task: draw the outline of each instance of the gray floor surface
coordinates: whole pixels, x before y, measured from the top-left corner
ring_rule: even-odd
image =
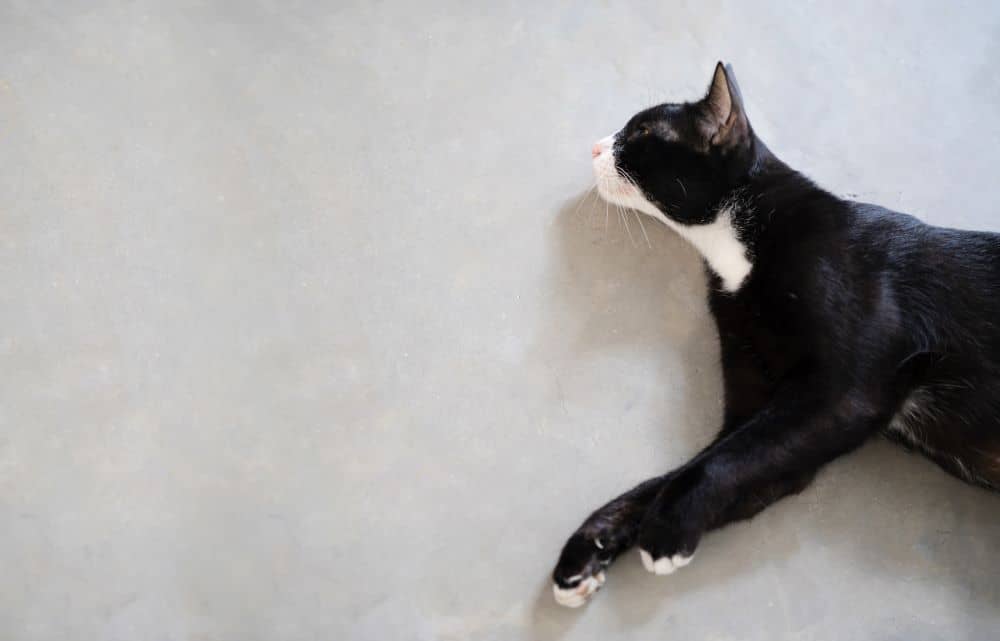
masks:
[[[591,184],[589,146],[651,101],[698,97],[718,57],[734,63],[756,129],[778,154],[828,187],[951,226],[1000,230],[996,168],[1000,158],[1000,10],[995,3],[751,3],[223,2],[6,2],[0,8],[0,639],[135,640],[435,639],[976,640],[1000,639],[1000,497],[961,484],[920,459],[880,442],[828,467],[809,491],[704,540],[694,563],[671,577],[648,576],[633,553],[622,559],[593,603],[575,612],[554,605],[547,576],[563,541],[590,509],[636,482],[681,463],[712,436],[721,417],[718,354],[698,256],[675,235],[645,220],[645,233],[582,196]]]

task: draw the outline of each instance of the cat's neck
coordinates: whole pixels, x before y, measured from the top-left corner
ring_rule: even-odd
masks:
[[[791,171],[755,136],[746,163],[744,179],[738,181],[710,207],[710,223],[698,225],[670,225],[699,251],[708,266],[719,278],[722,290],[734,294],[746,283],[754,267],[755,248],[759,231],[759,221],[754,190],[752,184],[756,178]]]
[[[697,249],[709,267],[719,278],[722,290],[729,293],[735,293],[745,286],[755,267],[764,258],[758,249],[763,245],[774,219],[781,219],[794,214],[803,198],[835,198],[781,161],[760,140],[755,138],[742,178],[737,180],[708,208],[707,223],[687,225],[675,221],[650,208],[654,215],[676,231]]]
[[[667,219],[668,224],[697,249],[712,271],[719,276],[723,290],[732,293],[737,292],[746,281],[752,271],[753,239],[746,234],[754,216],[751,203],[745,190],[739,188],[717,203],[714,218],[710,223],[698,225],[678,225]]]
[[[774,218],[783,218],[797,208],[793,205],[803,198],[833,197],[775,157],[762,145],[761,161],[748,179],[733,187],[712,206],[711,223],[691,226],[671,225],[697,249],[710,268],[719,277],[722,290],[734,294],[745,285],[757,264],[764,258],[759,249],[764,242]]]

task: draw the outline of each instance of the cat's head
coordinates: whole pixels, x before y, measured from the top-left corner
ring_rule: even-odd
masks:
[[[732,71],[720,62],[716,67],[707,95],[697,102],[663,104],[641,111],[630,119],[622,129],[594,144],[592,151],[593,165],[599,192],[609,202],[637,210],[666,222],[675,228],[711,223],[715,216],[715,206],[731,192],[749,172],[753,163],[755,140]]]

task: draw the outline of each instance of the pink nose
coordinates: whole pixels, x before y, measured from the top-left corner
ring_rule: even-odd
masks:
[[[592,158],[597,158],[602,152],[602,147],[600,143],[595,143],[592,147]]]

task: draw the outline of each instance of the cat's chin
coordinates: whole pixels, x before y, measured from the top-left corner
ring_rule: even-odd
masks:
[[[633,186],[621,181],[622,187],[598,185],[598,192],[602,198],[613,205],[638,212],[661,222],[668,223],[664,214],[658,210],[654,204],[650,202]]]
[[[598,192],[603,199],[615,205],[632,208],[643,200],[635,187],[622,180],[604,178],[598,180]]]

